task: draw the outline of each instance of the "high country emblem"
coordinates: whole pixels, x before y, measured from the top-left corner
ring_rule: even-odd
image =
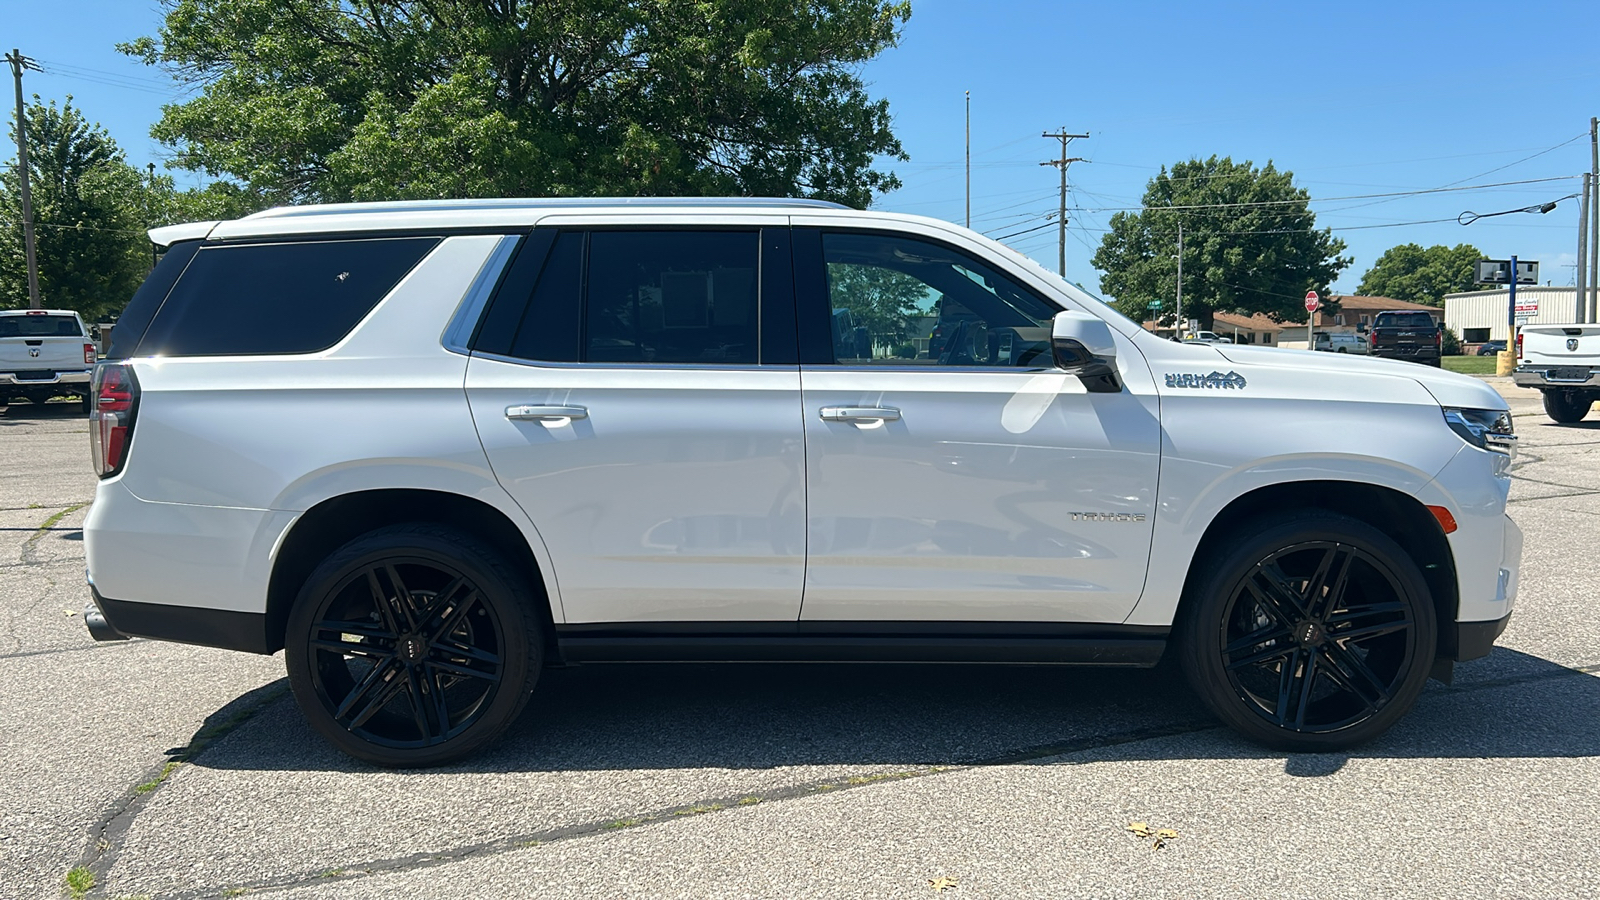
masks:
[[[1247,383],[1245,378],[1236,372],[1223,373],[1215,371],[1209,374],[1179,374],[1169,373],[1165,375],[1165,385],[1170,388],[1223,389],[1231,390],[1245,388]]]
[[[1146,514],[1097,512],[1069,512],[1070,517],[1074,521],[1130,522],[1145,522]]]
[[[1579,342],[1577,338],[1570,338],[1566,340],[1566,346],[1569,351],[1576,351],[1578,348]]]

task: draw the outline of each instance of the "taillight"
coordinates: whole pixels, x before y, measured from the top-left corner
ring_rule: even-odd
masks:
[[[95,344],[85,342],[83,346],[84,354],[84,361],[86,365],[94,365],[98,360],[98,354]]]
[[[95,369],[91,389],[93,402],[90,418],[91,453],[96,473],[102,479],[119,473],[126,458],[138,405],[139,391],[137,380],[131,366],[115,363],[102,363]]]
[[[1515,354],[1518,359],[1521,359],[1523,355],[1523,334],[1519,332],[1515,338]]]

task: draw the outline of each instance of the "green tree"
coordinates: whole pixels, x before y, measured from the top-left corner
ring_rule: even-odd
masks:
[[[146,189],[139,173],[127,164],[123,152],[99,124],[91,124],[71,102],[43,104],[37,97],[25,109],[29,150],[29,165],[41,299],[46,307],[75,309],[90,321],[125,305],[149,268],[149,241],[144,237],[145,221],[141,214]],[[19,182],[14,164],[0,175],[0,213],[5,220],[0,232],[0,308],[26,307],[29,303]],[[9,135],[15,143],[15,119]]]
[[[914,335],[912,318],[928,314],[933,302],[927,285],[913,277],[887,268],[846,263],[829,263],[827,267],[830,299],[835,309],[850,309],[855,325],[867,327],[875,341],[896,349],[909,338],[927,335]]]
[[[168,106],[152,133],[175,150],[175,166],[235,178],[241,187],[270,202],[493,196],[640,195],[806,195],[862,206],[900,182],[872,165],[875,157],[906,158],[892,131],[887,101],[870,99],[858,68],[895,43],[911,6],[902,0],[474,0],[164,0],[165,22],[158,34],[120,47],[200,90],[193,100]]]
[[[1465,243],[1450,247],[1436,245],[1425,248],[1413,242],[1389,248],[1363,276],[1358,289],[1359,294],[1380,296],[1441,307],[1446,293],[1474,290],[1475,263],[1486,256],[1475,247]]]
[[[1185,317],[1199,319],[1202,329],[1210,329],[1214,312],[1263,313],[1279,321],[1304,319],[1303,296],[1308,288],[1323,292],[1351,260],[1339,255],[1346,246],[1326,229],[1317,231],[1307,192],[1294,186],[1292,173],[1278,171],[1271,162],[1258,169],[1249,161],[1234,163],[1229,157],[1179,162],[1150,180],[1142,200],[1143,211],[1116,213],[1091,263],[1105,274],[1100,284],[1122,312],[1139,321],[1149,316],[1151,303],[1159,304],[1154,317],[1165,323],[1175,322],[1177,282],[1177,233],[1180,222],[1183,229],[1183,309]]]

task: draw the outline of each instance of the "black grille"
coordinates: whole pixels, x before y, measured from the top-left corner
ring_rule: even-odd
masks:
[[[1546,376],[1549,381],[1586,381],[1590,376],[1590,369],[1581,367],[1560,367],[1547,370]]]
[[[48,381],[53,379],[57,376],[55,370],[47,370],[29,370],[17,371],[13,373],[14,377],[19,381]]]

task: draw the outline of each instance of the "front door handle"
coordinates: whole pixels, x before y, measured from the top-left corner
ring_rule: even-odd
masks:
[[[825,407],[820,410],[820,418],[825,421],[855,422],[868,421],[897,421],[901,419],[900,409],[888,407]]]
[[[572,420],[585,419],[589,416],[585,406],[533,405],[513,405],[505,408],[505,414],[508,419],[545,421],[550,420]]]

